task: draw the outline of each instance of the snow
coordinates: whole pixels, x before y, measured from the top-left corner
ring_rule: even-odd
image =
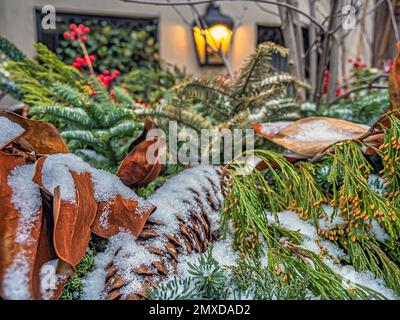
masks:
[[[168,232],[176,235],[179,224],[176,215],[178,214],[189,223],[190,210],[200,213],[201,208],[194,198],[198,194],[209,216],[213,229],[218,225],[218,211],[213,210],[207,203],[205,196],[207,190],[215,203],[222,203],[223,199],[221,191],[221,179],[215,167],[209,166],[197,166],[186,170],[172,178],[156,191],[156,193],[148,200],[157,207],[149,220],[156,220],[164,224],[163,226],[154,226],[153,230],[161,235]],[[164,246],[168,240],[163,236],[148,240],[143,244],[138,244],[130,232],[123,231],[111,238],[105,254],[97,255],[95,259],[95,269],[89,274],[84,283],[83,299],[105,299],[103,291],[106,272],[104,268],[111,260],[117,269],[118,273],[127,284],[121,288],[121,294],[126,295],[133,294],[141,291],[145,278],[134,272],[135,267],[144,266],[153,270],[152,263],[162,259],[168,270],[170,275],[173,276],[172,267],[168,261],[148,251],[145,246],[153,246],[165,252]],[[225,242],[225,248],[223,243],[215,245],[215,252],[224,253],[225,257],[219,260],[225,263],[234,263],[234,252],[227,249],[228,242]],[[192,259],[197,260],[198,254],[189,255],[183,251],[179,256],[178,270]],[[213,190],[211,182],[215,185],[217,192]],[[119,253],[114,256],[115,251]],[[178,241],[182,241],[178,236]]]
[[[104,207],[99,219],[101,228],[104,230],[106,230],[108,227],[109,226],[108,219],[111,212],[110,211],[110,206],[108,202]]]
[[[328,249],[330,255],[331,255],[336,259],[339,257],[346,257],[345,252],[332,243],[325,240],[321,240],[318,236],[314,227],[308,222],[300,219],[295,212],[288,211],[278,212],[279,221],[282,226],[290,230],[297,231],[306,236],[300,246],[303,248],[318,254],[320,253],[320,248],[315,241],[320,241],[324,247]],[[322,261],[336,273],[352,283],[368,287],[382,294],[389,299],[399,299],[392,290],[386,287],[383,281],[375,276],[371,271],[365,271],[359,272],[349,265],[340,265],[325,256]],[[271,213],[271,223],[277,223],[273,218]]]
[[[14,139],[18,137],[23,134],[25,130],[19,125],[16,123],[11,121],[7,118],[2,116],[0,116],[0,133],[1,131],[0,140],[0,150],[4,147]]]
[[[279,122],[274,122],[264,123],[260,126],[262,126],[261,130],[262,134],[266,135],[267,136],[274,136],[284,129],[293,124],[293,121],[277,121]]]
[[[57,266],[60,259],[54,259],[49,261],[48,261],[41,266],[39,274],[40,276],[40,289],[41,295],[44,300],[49,300],[53,298],[54,293],[61,281],[65,280],[66,275],[57,274]]]
[[[136,213],[141,214],[148,211],[151,205],[137,196],[135,192],[123,184],[117,176],[103,170],[93,168],[79,157],[72,154],[55,154],[47,157],[44,163],[42,173],[42,182],[45,188],[51,192],[58,186],[60,186],[61,198],[64,200],[76,204],[76,195],[75,184],[71,172],[76,172],[77,174],[90,173],[94,189],[94,194],[96,201],[109,201],[114,199],[117,195],[121,195],[125,199],[135,200],[139,202]]]
[[[199,213],[201,209],[195,200],[196,193],[201,196],[205,196],[205,192],[209,191],[211,197],[215,203],[222,203],[223,199],[220,188],[221,180],[214,167],[200,165],[184,171],[167,181],[163,186],[159,188],[153,196],[148,199],[158,208],[153,213],[150,218],[164,223],[163,231],[175,234],[180,223],[176,218],[176,214],[180,214],[183,218],[187,218],[190,214],[189,209]],[[208,206],[207,201],[201,201],[207,206],[206,210],[209,214],[213,224],[218,223],[218,213]],[[220,191],[214,194],[209,178]]]
[[[90,272],[87,276],[83,281],[83,291],[81,295],[81,299],[86,300],[96,300],[105,299],[103,292],[105,281],[107,274],[106,266],[111,262],[114,256],[115,251],[118,249],[113,246],[113,242],[111,242],[105,251],[97,254],[94,259],[94,270]]]
[[[31,234],[32,228],[37,220],[40,216],[41,201],[40,188],[32,181],[35,170],[35,165],[26,165],[24,166],[20,166],[15,168],[8,177],[8,183],[12,190],[12,195],[11,200],[15,208],[19,210],[19,218],[15,241],[19,244],[31,244],[33,241]]]
[[[29,288],[29,273],[31,264],[30,263],[25,252],[21,251],[22,252],[18,252],[12,264],[8,267],[3,276],[3,290],[4,296],[3,298],[11,300],[27,300],[32,299]]]
[[[348,131],[341,130],[335,127],[326,120],[319,120],[302,124],[297,130],[294,135],[284,138],[287,140],[292,140],[320,142],[331,141],[337,141],[348,140],[353,138],[359,135],[359,133]]]

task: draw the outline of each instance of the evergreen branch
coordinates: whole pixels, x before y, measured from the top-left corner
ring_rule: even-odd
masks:
[[[18,62],[23,61],[26,59],[26,55],[20,50],[12,43],[4,37],[0,35],[0,52],[4,53],[5,56],[9,59]]]
[[[63,120],[73,126],[80,129],[88,129],[95,128],[96,124],[88,115],[84,109],[80,108],[66,107],[58,105],[59,106],[36,106],[31,108],[31,114],[37,116],[39,115],[51,117],[58,120],[62,119]]]
[[[109,137],[109,138],[124,137],[133,138],[136,131],[140,130],[140,126],[136,123],[132,121],[125,121],[123,122],[118,124],[108,129]]]
[[[277,53],[283,56],[287,56],[288,52],[286,48],[280,46],[272,42],[266,42],[257,46],[256,52],[248,57],[244,63],[239,73],[238,79],[235,83],[234,88],[234,95],[239,96],[239,97],[245,94],[248,86],[255,82],[261,81],[263,77],[270,72],[270,68],[272,61],[272,54]]]

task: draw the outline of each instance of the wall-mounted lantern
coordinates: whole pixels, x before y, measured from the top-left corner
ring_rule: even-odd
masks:
[[[232,36],[232,31],[234,26],[234,22],[232,18],[222,14],[219,7],[213,3],[210,3],[207,8],[205,15],[199,19],[194,21],[193,26],[193,34],[198,61],[201,66],[223,66],[223,61],[220,52],[227,56]]]

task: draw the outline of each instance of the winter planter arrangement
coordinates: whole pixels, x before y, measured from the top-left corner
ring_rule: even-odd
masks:
[[[84,56],[71,66],[64,63],[42,45],[37,45],[38,57],[30,60],[7,43],[9,59],[10,85],[21,100],[30,105],[29,117],[0,111],[0,298],[5,299],[56,299],[61,298],[122,300],[163,299],[397,299],[400,295],[400,177],[399,57],[395,60],[389,78],[390,109],[369,127],[348,121],[316,115],[298,120],[281,119],[275,123],[255,119],[276,118],[282,110],[296,108],[296,104],[286,97],[287,86],[305,87],[290,75],[271,73],[272,54],[287,55],[287,50],[272,43],[259,45],[235,79],[187,79],[169,92],[173,97],[168,102],[158,101],[146,106],[130,96],[128,89],[114,84],[121,74],[104,70],[100,77],[94,74],[94,59],[84,50]],[[259,147],[244,153],[247,161],[237,159],[219,166],[185,164],[173,172],[172,165],[147,161],[146,152],[152,147],[160,159],[165,138],[148,134],[157,124],[145,115],[151,115],[161,125],[165,119],[177,120],[179,124],[197,130],[201,127],[233,128],[246,126],[253,119],[253,127],[260,137]],[[66,37],[85,48],[89,28],[72,26]],[[203,108],[208,102],[215,107],[211,113]]]

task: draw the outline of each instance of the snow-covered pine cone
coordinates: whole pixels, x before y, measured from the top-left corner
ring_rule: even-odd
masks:
[[[93,288],[98,286],[94,285],[96,274],[102,273],[101,277],[105,284],[99,298],[112,300],[117,299],[126,299],[137,300],[146,297],[146,289],[179,273],[179,263],[182,256],[197,252],[204,252],[209,244],[215,237],[219,218],[218,214],[223,200],[223,193],[221,173],[218,168],[210,166],[197,166],[182,172],[168,181],[148,200],[158,207],[148,220],[140,236],[136,240],[127,232],[122,232],[111,239],[106,252],[100,254],[96,261],[97,269],[89,275],[87,281],[92,283]],[[94,289],[90,289],[90,283],[86,289],[85,295],[89,298],[93,296]]]

